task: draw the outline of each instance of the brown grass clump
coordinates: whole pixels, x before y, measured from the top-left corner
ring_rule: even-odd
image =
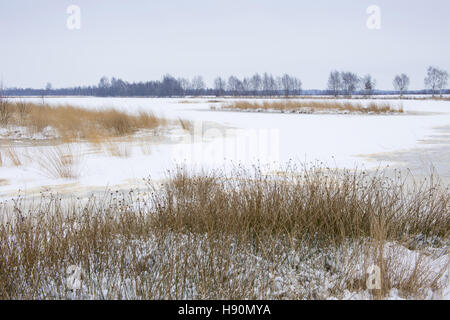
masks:
[[[58,179],[62,178],[67,179],[72,179],[79,176],[78,168],[79,158],[79,154],[76,153],[73,147],[68,144],[46,147],[39,149],[39,153],[34,156],[33,159],[40,167],[44,174],[49,177]]]
[[[5,159],[9,159],[10,164],[17,167],[22,165],[22,161],[16,148],[12,145],[1,146]],[[1,154],[0,157],[0,164],[2,163],[1,158]]]
[[[448,256],[438,252],[448,250],[450,196],[448,191],[433,180],[422,184],[406,185],[402,177],[387,178],[381,171],[371,175],[358,171],[341,171],[318,167],[297,169],[293,165],[286,175],[266,176],[258,168],[253,171],[238,169],[229,176],[219,171],[192,175],[182,168],[170,174],[165,182],[154,184],[149,180],[149,192],[109,193],[99,199],[65,201],[56,196],[43,197],[40,203],[31,205],[18,198],[12,205],[0,204],[0,299],[309,299],[344,298],[350,293],[366,292],[368,298],[378,299],[388,296],[393,288],[403,298],[424,298],[428,289],[438,294],[448,282],[444,271],[431,268],[435,262]],[[366,267],[373,264],[380,267],[381,288],[366,290]],[[67,272],[73,264],[82,268],[81,287],[76,289],[67,288]],[[422,250],[410,251],[414,245]],[[408,259],[412,253],[418,259]]]
[[[11,106],[10,105],[7,100],[6,100],[0,96],[0,125],[4,126],[8,125],[10,119],[13,111]]]
[[[331,101],[293,101],[289,100],[287,101],[283,101],[269,102],[265,101],[261,103],[257,102],[239,101],[223,106],[223,109],[228,110],[256,111],[263,112],[267,112],[273,110],[281,112],[302,113],[324,113],[328,112],[351,113],[374,114],[380,114],[403,113],[403,109],[401,108],[396,109],[391,107],[388,103],[376,103],[372,102],[367,107],[360,103],[356,103]]]
[[[188,132],[192,135],[194,132],[194,123],[193,125],[192,121],[184,120],[180,118],[179,119],[179,123],[182,129]]]
[[[100,110],[89,110],[68,105],[55,106],[45,105],[39,105],[31,103],[19,102],[14,103],[8,102],[7,104],[9,112],[8,123],[28,127],[35,133],[43,131],[46,127],[50,127],[56,130],[59,137],[65,140],[69,141],[77,139],[86,139],[95,142],[107,137],[118,137],[132,134],[140,130],[147,129],[152,130],[169,123],[166,119],[160,118],[151,113],[141,112],[136,115],[131,115],[125,112],[112,109]]]

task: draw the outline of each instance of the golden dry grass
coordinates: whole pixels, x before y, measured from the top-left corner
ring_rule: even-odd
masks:
[[[450,196],[448,190],[435,181],[407,187],[402,177],[387,178],[382,171],[372,175],[358,171],[342,171],[323,168],[290,168],[289,174],[274,177],[262,174],[260,170],[248,171],[239,168],[229,176],[219,171],[193,174],[181,169],[170,174],[165,182],[155,184],[149,180],[149,192],[142,193],[132,190],[125,193],[113,192],[99,199],[64,201],[53,195],[34,205],[28,205],[19,199],[10,206],[0,203],[0,299],[311,299],[342,298],[346,289],[355,292],[366,291],[366,265],[375,264],[381,268],[381,288],[367,291],[372,299],[384,298],[394,287],[402,298],[424,298],[428,289],[439,292],[447,282],[444,272],[431,269],[430,261],[432,254],[419,254],[417,261],[405,262],[403,252],[419,236],[432,243],[431,247],[444,248],[449,239],[450,221],[449,216]],[[66,271],[72,264],[83,267],[83,287],[78,291],[70,291],[65,285]]]
[[[20,102],[9,102],[7,105],[9,117],[7,122],[10,124],[24,126],[29,128],[34,132],[41,132],[45,127],[50,127],[56,130],[60,138],[69,141],[79,139],[85,139],[95,142],[100,141],[108,137],[115,137],[129,135],[143,129],[155,129],[161,126],[165,126],[169,123],[166,119],[158,117],[151,113],[145,112],[141,112],[137,115],[133,115],[120,111],[112,109],[98,110],[89,110],[68,105],[54,106]]]
[[[372,102],[367,105],[364,105],[360,103],[329,101],[293,101],[289,100],[287,101],[280,101],[270,102],[266,101],[262,102],[256,102],[240,101],[229,104],[223,106],[223,109],[230,110],[257,111],[265,111],[274,110],[282,112],[296,112],[303,113],[326,112],[361,113],[366,114],[372,113],[375,114],[403,113],[403,108],[394,108],[386,103],[378,103]]]

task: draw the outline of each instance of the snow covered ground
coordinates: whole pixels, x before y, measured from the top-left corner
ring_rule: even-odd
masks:
[[[306,162],[319,161],[331,166],[352,168],[356,166],[370,169],[388,165],[415,169],[416,175],[428,174],[432,165],[443,179],[450,180],[450,101],[414,100],[382,100],[383,104],[389,102],[394,107],[403,107],[405,114],[397,115],[288,114],[234,112],[226,111],[210,111],[211,106],[218,107],[234,99],[200,98],[178,98],[170,99],[134,98],[53,97],[46,97],[45,102],[53,105],[70,104],[90,109],[113,108],[133,113],[145,110],[170,119],[185,119],[194,121],[193,135],[185,132],[171,132],[165,141],[144,145],[124,140],[122,147],[127,149],[128,157],[113,157],[101,152],[88,143],[79,143],[71,147],[77,151],[79,159],[79,177],[75,179],[53,179],[44,174],[35,160],[39,153],[37,148],[17,140],[15,150],[23,160],[20,166],[4,164],[0,169],[0,198],[8,198],[16,196],[18,192],[36,194],[43,190],[50,190],[73,193],[82,193],[106,188],[139,187],[143,177],[163,178],[166,171],[178,164],[192,165],[197,168],[212,167],[224,168],[233,164],[249,165],[257,163],[276,171],[279,165],[291,160]],[[0,140],[16,140],[26,136],[20,128],[9,132],[4,127],[0,131]],[[42,98],[13,98],[41,103]],[[46,135],[31,138],[40,140]],[[356,100],[364,104],[370,101]]]
[[[97,145],[85,142],[74,143],[69,146],[76,160],[77,177],[72,179],[54,178],[42,165],[46,160],[46,149],[53,149],[54,145],[44,144],[45,140],[55,138],[50,127],[43,134],[31,135],[23,128],[0,128],[0,142],[4,153],[11,144],[21,163],[15,165],[5,157],[0,168],[0,202],[22,195],[37,196],[44,192],[54,192],[86,198],[91,192],[103,192],[107,189],[124,189],[145,187],[144,178],[151,176],[153,180],[163,179],[166,173],[178,164],[184,164],[197,168],[226,168],[239,164],[246,166],[258,163],[270,172],[279,172],[281,166],[292,160],[304,163],[317,161],[331,167],[346,168],[362,167],[372,169],[386,166],[412,169],[413,175],[424,176],[430,172],[432,165],[446,184],[450,181],[450,101],[412,100],[381,100],[391,103],[393,107],[403,107],[405,114],[385,115],[300,114],[256,113],[251,112],[211,111],[211,107],[230,103],[234,99],[200,98],[185,98],[163,99],[140,98],[47,97],[44,102],[54,105],[69,104],[90,109],[113,108],[133,113],[145,110],[170,119],[184,119],[193,121],[193,129],[189,132],[170,127],[164,131],[160,139],[148,138],[143,132],[133,139],[121,139],[115,143],[125,156],[114,156],[108,153],[104,145]],[[296,288],[295,272],[287,267],[272,276],[280,288]],[[434,269],[449,265],[449,253],[441,251],[430,253],[430,264]],[[401,247],[404,266],[414,265],[411,261],[417,258],[418,251]],[[366,291],[345,292],[344,299],[364,299],[370,297]],[[450,299],[450,286],[447,287],[439,298]],[[394,289],[387,298],[396,300],[400,296]],[[41,104],[41,98],[19,98]],[[305,266],[305,271],[322,272],[311,267]],[[372,100],[357,100],[358,103],[367,103]],[[431,291],[429,298],[436,298]]]

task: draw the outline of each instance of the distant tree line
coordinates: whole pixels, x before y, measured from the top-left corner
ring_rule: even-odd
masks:
[[[302,91],[302,83],[298,78],[285,74],[277,78],[266,73],[263,75],[256,74],[251,77],[247,77],[240,79],[235,76],[231,76],[227,79],[219,77],[215,79],[213,88],[208,88],[203,80],[202,76],[197,76],[191,79],[183,78],[176,78],[170,75],[166,75],[159,81],[137,82],[131,83],[118,78],[112,78],[102,77],[97,86],[89,86],[68,88],[54,89],[49,82],[45,89],[35,89],[9,88],[6,94],[13,95],[35,95],[42,96],[53,95],[98,96],[102,97],[129,96],[154,97],[195,96],[211,95],[220,96],[226,95],[237,96],[250,96],[254,95],[273,96],[293,96],[300,95]]]
[[[302,90],[302,81],[294,76],[286,74],[276,77],[268,73],[261,74],[257,73],[250,77],[239,78],[233,75],[227,78],[217,77],[214,81],[212,87],[208,87],[201,76],[196,76],[191,79],[183,78],[176,78],[170,75],[165,75],[161,80],[142,82],[128,82],[118,78],[101,77],[98,85],[55,89],[49,82],[44,89],[20,88],[9,88],[3,91],[6,95],[35,96],[88,96],[111,97],[167,97],[190,96],[252,96],[289,97],[301,95],[329,95],[350,97],[355,94],[369,96],[380,94],[397,94],[401,96],[407,93],[412,94],[433,94],[431,95],[450,93],[450,91],[445,89],[448,83],[448,73],[437,67],[428,67],[427,74],[424,82],[427,89],[415,91],[408,91],[410,80],[406,74],[396,75],[393,81],[393,91],[384,91],[376,90],[376,80],[369,74],[361,77],[351,71],[332,71],[329,76],[326,90]]]

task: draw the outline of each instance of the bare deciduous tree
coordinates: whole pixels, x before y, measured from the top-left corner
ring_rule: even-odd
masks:
[[[293,94],[295,95],[299,95],[301,93],[302,87],[302,81],[299,79],[294,77],[293,80]]]
[[[406,91],[407,90],[410,83],[410,81],[409,77],[405,74],[401,74],[396,76],[393,81],[393,85],[395,89],[396,90],[400,92],[400,97],[402,97],[405,90]]]
[[[245,77],[241,83],[241,87],[242,95],[246,95],[250,93],[251,89],[251,79]]]
[[[440,69],[437,67],[430,66],[427,70],[427,75],[424,81],[427,88],[431,89],[433,98],[435,95],[438,89],[442,97],[442,91],[445,87],[447,85],[448,79],[448,73],[444,70]]]
[[[274,78],[272,74],[264,73],[263,80],[263,85],[262,83],[264,93],[271,96],[274,94],[277,88],[276,84],[276,80]]]
[[[225,80],[220,77],[217,77],[214,81],[215,88],[216,94],[216,96],[221,96],[224,94],[226,86],[226,84]]]
[[[294,82],[292,78],[288,74],[284,74],[279,80],[280,86],[282,89],[285,95],[285,97],[288,97],[293,90],[294,86]]]
[[[443,89],[447,86],[448,80],[448,75],[447,71],[443,70],[440,70],[439,72],[438,83],[438,87],[441,99],[442,97],[442,93]]]
[[[270,93],[271,88],[270,83],[270,77],[271,77],[268,73],[264,73],[262,80],[262,86],[263,94],[265,95],[269,95]]]
[[[239,91],[241,86],[241,82],[238,78],[234,76],[230,76],[228,80],[228,88],[234,97],[235,96],[237,95]]]
[[[342,86],[345,95],[351,97],[358,87],[358,85],[360,81],[359,77],[355,74],[351,72],[341,72]]]
[[[363,92],[364,92],[364,94],[370,97],[373,93],[375,89],[376,84],[376,80],[372,78],[373,77],[369,74],[367,74],[360,80]]]
[[[177,81],[178,81],[183,93],[183,95],[186,95],[188,90],[190,89],[191,85],[189,80],[185,78],[178,78]]]
[[[330,74],[328,81],[327,88],[335,97],[337,97],[342,88],[342,81],[341,74],[337,71],[332,71]]]
[[[202,94],[202,93],[206,87],[205,83],[202,76],[197,76],[192,79],[192,89],[196,91],[197,94]]]
[[[262,86],[262,82],[263,82],[261,77],[257,72],[251,79],[250,81],[254,96],[255,95],[257,95],[259,91],[260,91]]]

